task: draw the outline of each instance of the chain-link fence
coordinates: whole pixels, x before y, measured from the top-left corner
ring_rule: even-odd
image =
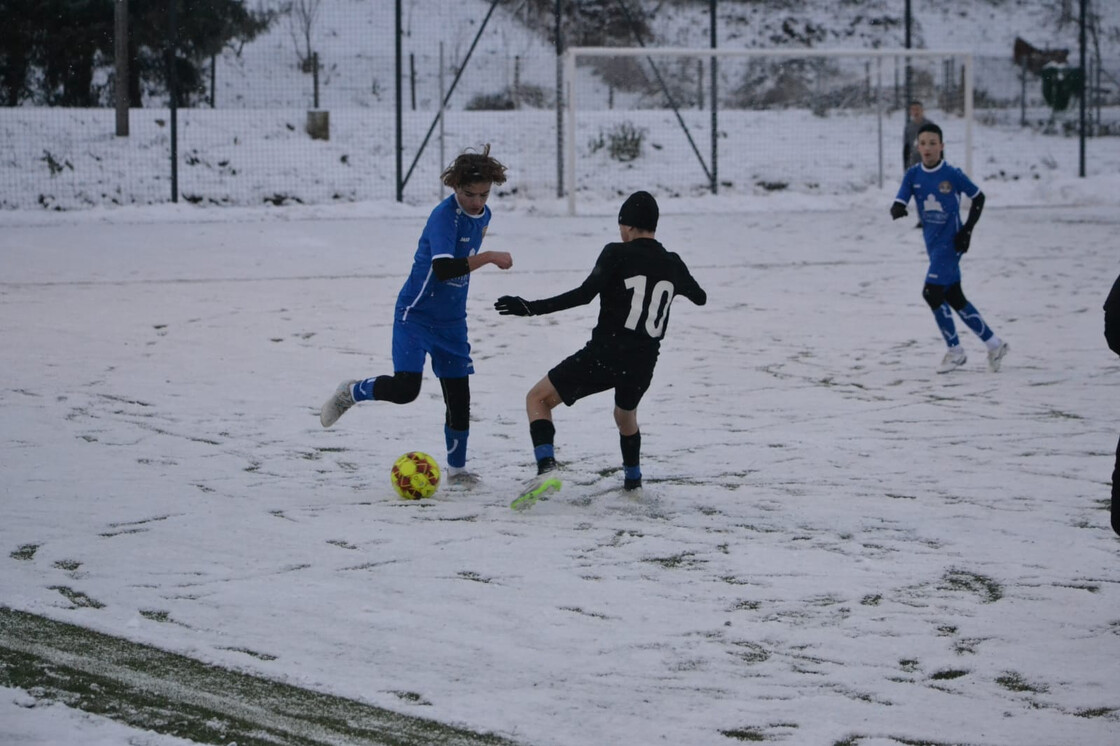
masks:
[[[70,209],[98,205],[151,204],[177,200],[216,205],[302,204],[401,199],[422,204],[439,195],[438,173],[460,150],[488,143],[510,170],[510,181],[498,191],[530,199],[556,199],[566,188],[557,102],[560,85],[556,38],[548,3],[408,1],[404,3],[291,0],[270,17],[271,25],[250,41],[230,40],[207,56],[194,47],[175,110],[170,109],[166,81],[155,75],[135,87],[140,104],[129,111],[127,137],[116,134],[113,60],[94,54],[90,87],[96,106],[45,106],[47,96],[27,96],[16,106],[0,107],[0,209]],[[742,79],[723,81],[716,96],[720,108],[783,112],[801,108],[819,117],[869,103],[849,70],[833,84],[821,70],[777,67],[742,72]],[[1030,127],[1062,138],[1077,134],[1077,104],[1058,112],[1043,96],[1042,79],[1008,57],[974,58],[976,119],[981,126]],[[607,70],[580,71],[596,79],[600,108],[613,106],[711,108],[702,67],[669,70],[669,83],[645,90],[612,79]],[[928,107],[947,111],[959,108],[960,72],[956,67],[925,71],[908,82],[904,70],[889,69],[885,105],[900,130],[907,93],[926,99]],[[1106,60],[1090,70],[1090,134],[1099,139],[1120,137],[1120,59]],[[670,103],[662,93],[669,87],[676,93]],[[397,6],[401,7],[398,57]]]
[[[0,207],[71,208],[102,204],[145,204],[171,201],[174,190],[183,201],[211,204],[316,203],[394,198],[406,174],[403,196],[425,201],[438,192],[438,173],[462,149],[494,140],[494,153],[518,173],[540,173],[542,162],[550,179],[538,188],[556,192],[555,160],[540,127],[555,127],[556,54],[550,43],[497,7],[488,16],[487,5],[432,2],[403,3],[401,47],[402,175],[397,174],[396,14],[393,2],[323,2],[310,19],[293,12],[277,15],[267,31],[245,45],[229,44],[199,65],[198,86],[181,94],[182,104],[172,113],[166,88],[156,84],[141,91],[143,107],[130,109],[128,137],[115,136],[109,65],[100,69],[102,108],[20,106],[0,109]],[[511,110],[524,114],[517,126],[506,125]],[[172,147],[178,172],[172,185]]]

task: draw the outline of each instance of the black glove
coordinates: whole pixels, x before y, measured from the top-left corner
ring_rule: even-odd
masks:
[[[969,248],[971,239],[971,229],[961,229],[956,235],[954,239],[954,245],[957,252],[962,254],[967,252]]]
[[[900,202],[896,201],[891,204],[890,212],[892,219],[896,220],[907,215],[908,211],[905,205]]]
[[[522,298],[517,296],[502,296],[494,303],[494,308],[502,315],[529,316],[534,315],[529,303]]]

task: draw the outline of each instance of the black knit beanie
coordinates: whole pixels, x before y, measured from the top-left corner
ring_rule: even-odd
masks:
[[[652,232],[656,231],[659,215],[659,209],[655,198],[649,193],[645,191],[638,191],[629,196],[623,204],[619,212],[618,221],[619,225],[626,225],[643,230]]]

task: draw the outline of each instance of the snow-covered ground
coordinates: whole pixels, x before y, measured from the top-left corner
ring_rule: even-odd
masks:
[[[889,121],[885,185],[863,175],[854,189],[754,189],[755,183],[818,163],[819,151],[780,153],[774,144],[792,128],[823,124],[827,154],[864,171],[876,161],[874,123],[825,121],[793,112],[749,153],[729,151],[720,168],[739,185],[714,197],[679,191],[682,174],[646,161],[596,164],[602,183],[581,200],[577,218],[546,188],[517,188],[556,166],[536,127],[490,112],[461,115],[447,154],[488,141],[511,167],[510,182],[490,199],[495,215],[485,247],[513,252],[512,271],[482,270],[472,278],[472,464],[485,479],[475,492],[442,491],[425,503],[400,502],[387,484],[390,463],[406,449],[442,454],[442,401],[432,377],[411,406],[360,405],[328,432],[318,426],[318,407],[341,379],[388,372],[392,306],[426,216],[439,194],[436,162],[422,166],[406,203],[394,203],[374,131],[352,133],[377,144],[364,154],[342,147],[347,128],[370,127],[335,116],[330,171],[280,157],[305,115],[301,107],[268,119],[259,198],[275,180],[336,204],[256,208],[180,205],[0,210],[0,604],[266,677],[534,744],[725,744],[738,741],[875,746],[903,743],[1038,746],[1109,744],[1120,729],[1120,671],[1107,656],[1120,630],[1120,543],[1108,527],[1107,495],[1117,432],[1120,363],[1103,344],[1100,304],[1120,269],[1120,143],[1109,137],[1089,141],[1086,179],[1078,178],[1078,141],[996,123],[977,123],[971,173],[989,197],[964,266],[964,290],[1012,349],[998,375],[987,372],[982,346],[961,327],[970,360],[962,372],[936,376],[942,342],[920,294],[926,256],[912,217],[892,223],[886,211],[897,186],[898,113]],[[618,195],[644,186],[662,199],[661,240],[682,254],[710,295],[704,309],[679,302],[641,418],[647,488],[639,498],[617,493],[619,453],[607,395],[556,411],[558,455],[567,467],[564,491],[522,515],[507,504],[533,467],[522,398],[531,384],[588,337],[595,307],[534,319],[499,318],[490,305],[502,293],[541,297],[578,285],[615,229]],[[0,688],[0,743],[178,746],[184,742],[69,709],[34,692]],[[63,170],[75,194],[112,195],[114,153],[110,112],[78,112],[49,137],[62,145],[97,127],[73,149],[89,168]],[[137,193],[163,192],[165,131],[149,113],[134,114],[132,155],[151,178]],[[4,154],[46,168],[35,138],[50,122],[5,131]],[[231,150],[240,130],[195,110],[183,127]],[[210,144],[182,178],[235,179]],[[960,121],[932,112],[946,127],[949,159],[963,166]],[[952,37],[923,17],[927,46]],[[29,195],[23,186],[0,193],[9,208]]]
[[[389,465],[406,449],[442,452],[442,403],[434,379],[411,406],[360,405],[328,432],[318,426],[318,407],[341,379],[388,371],[391,307],[426,212],[385,202],[315,208],[218,210],[179,206],[0,215],[0,361],[1,604],[296,684],[537,744],[719,744],[756,737],[789,743],[947,743],[992,746],[1108,743],[1120,724],[1119,672],[1104,652],[1117,635],[1120,543],[1108,528],[1107,494],[1117,429],[1118,362],[1103,344],[1100,305],[1120,266],[1116,177],[993,186],[965,266],[965,291],[1012,349],[998,375],[987,371],[982,347],[965,331],[970,361],[960,373],[936,375],[943,345],[919,294],[926,260],[913,220],[889,221],[890,188],[847,201],[784,197],[741,199],[716,213],[664,197],[660,239],[684,256],[710,295],[708,307],[678,303],[655,379],[641,409],[647,489],[638,499],[617,492],[619,455],[607,396],[556,412],[558,455],[568,466],[564,491],[524,515],[509,510],[509,500],[533,469],[522,397],[532,383],[588,337],[594,307],[536,319],[500,318],[490,307],[499,294],[545,296],[578,284],[614,231],[614,205],[575,219],[519,200],[498,198],[486,247],[514,253],[514,269],[475,273],[470,304],[475,362],[471,463],[485,478],[474,492],[443,490],[424,504],[399,501],[387,485]],[[0,742],[173,744],[7,690],[0,700]]]

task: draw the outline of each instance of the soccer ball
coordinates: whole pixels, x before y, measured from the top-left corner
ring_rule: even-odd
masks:
[[[403,499],[414,500],[430,497],[437,491],[441,477],[440,467],[432,457],[424,453],[415,451],[404,454],[396,460],[391,471],[391,482],[398,495]]]

